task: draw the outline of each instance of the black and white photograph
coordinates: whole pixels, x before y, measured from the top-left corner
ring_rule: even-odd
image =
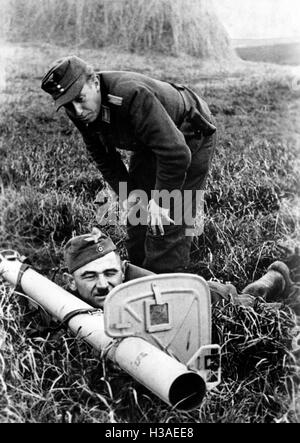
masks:
[[[101,424],[99,438],[148,441],[161,438],[200,440],[202,424],[294,424],[300,421],[300,1],[291,0],[0,0],[0,424],[31,423]]]

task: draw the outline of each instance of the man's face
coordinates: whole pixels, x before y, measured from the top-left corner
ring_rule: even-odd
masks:
[[[67,114],[77,120],[81,121],[86,124],[91,123],[96,120],[99,114],[101,105],[101,95],[99,81],[97,77],[94,81],[91,80],[85,83],[79,95],[75,99],[68,103],[64,106]]]
[[[72,289],[77,291],[82,299],[94,307],[98,308],[102,308],[107,294],[115,287],[122,283],[124,278],[122,267],[122,263],[119,256],[113,251],[104,256],[89,263],[74,271],[72,276],[73,278]]]

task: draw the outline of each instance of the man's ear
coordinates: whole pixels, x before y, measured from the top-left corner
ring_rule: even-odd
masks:
[[[74,277],[70,274],[66,272],[64,272],[63,275],[63,280],[66,286],[72,291],[76,291],[77,290],[77,286]]]
[[[96,76],[95,75],[95,80],[94,80],[97,92],[98,91],[100,91],[100,82],[98,77]]]
[[[125,276],[127,263],[126,260],[121,260],[120,258],[121,262],[122,278],[122,282],[126,281],[125,280]]]

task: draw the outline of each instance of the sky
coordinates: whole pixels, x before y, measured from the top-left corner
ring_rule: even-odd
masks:
[[[214,2],[216,11],[223,24],[232,38],[244,39],[253,38],[300,38],[300,0],[213,0]]]

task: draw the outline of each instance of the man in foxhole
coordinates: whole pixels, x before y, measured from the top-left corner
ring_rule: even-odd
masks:
[[[74,237],[67,242],[64,252],[65,263],[68,271],[65,275],[68,288],[74,294],[95,308],[103,308],[106,297],[112,289],[124,282],[149,275],[153,273],[121,259],[117,248],[111,239],[95,226],[90,233]],[[249,284],[240,295],[232,284],[224,284],[213,281],[207,281],[211,295],[211,301],[213,305],[223,300],[246,306],[253,306],[258,296],[267,302],[287,302],[293,287],[288,266],[279,260],[269,266],[267,273],[258,280]],[[293,305],[297,313],[299,306]]]

